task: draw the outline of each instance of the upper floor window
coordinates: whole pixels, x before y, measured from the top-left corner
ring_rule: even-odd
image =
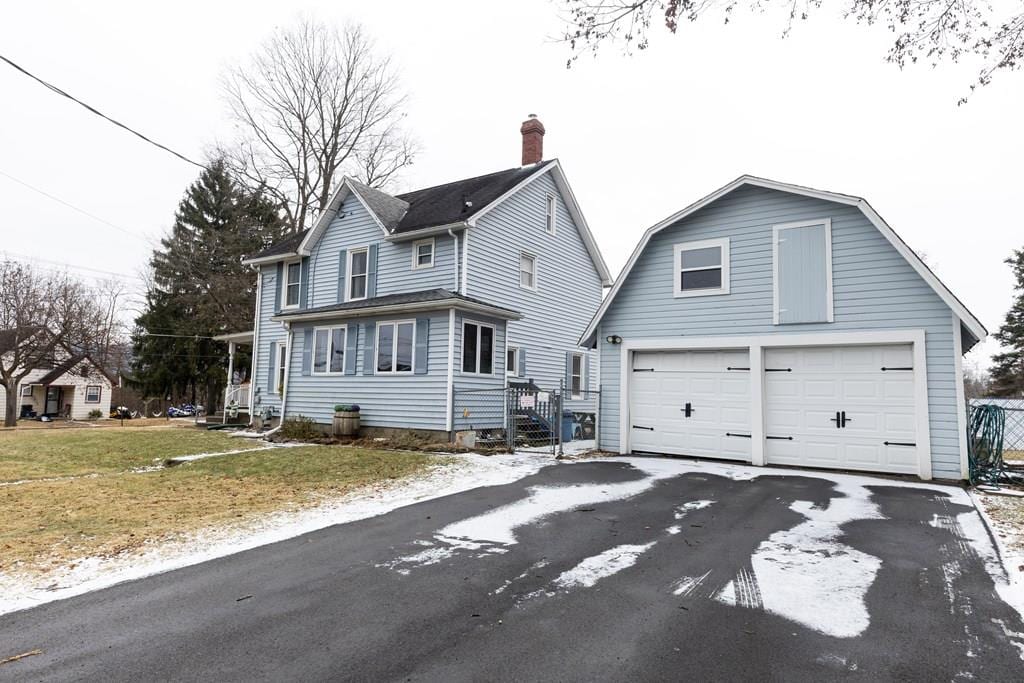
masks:
[[[396,322],[378,322],[377,327],[377,361],[376,370],[378,374],[386,374],[409,373],[413,372],[413,351],[415,335],[415,321],[398,321]]]
[[[674,296],[683,297],[728,294],[730,286],[729,238],[682,243],[674,245]]]
[[[545,228],[548,233],[554,235],[556,231],[556,200],[553,194],[546,195],[545,208]]]
[[[535,256],[525,253],[521,253],[520,258],[520,286],[527,289],[536,290],[537,288],[536,276],[537,266],[537,261]]]
[[[350,301],[364,299],[367,297],[368,262],[368,247],[349,250],[347,271],[348,275],[347,299]]]
[[[435,243],[434,238],[431,238],[414,242],[412,246],[413,252],[413,256],[412,269],[417,269],[434,267],[434,251]]]
[[[284,267],[284,273],[285,279],[283,288],[283,294],[284,300],[281,304],[283,308],[288,308],[297,307],[300,302],[301,276],[301,263],[297,261],[296,262],[286,263]]]
[[[340,326],[329,328],[316,328],[314,335],[312,374],[342,374],[344,370],[344,358],[347,330],[345,326]]]
[[[85,403],[101,403],[102,387],[99,385],[87,385],[85,392]]]
[[[465,322],[463,326],[462,351],[462,372],[464,373],[493,375],[494,346],[494,327],[478,323]]]

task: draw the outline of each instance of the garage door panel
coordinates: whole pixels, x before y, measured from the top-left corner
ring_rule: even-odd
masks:
[[[765,460],[769,463],[917,474],[917,450],[915,446],[887,446],[886,442],[915,443],[916,425],[914,370],[912,346],[898,345],[770,349],[765,352],[765,368],[787,368],[789,372],[765,372],[765,411],[767,435],[788,436],[793,440],[767,440]],[[845,412],[846,426],[837,426],[835,414]]]

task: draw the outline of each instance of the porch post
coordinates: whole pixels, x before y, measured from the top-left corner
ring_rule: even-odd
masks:
[[[229,401],[233,383],[233,372],[235,349],[235,341],[228,341],[228,351],[229,355],[227,373],[227,382],[225,392],[224,408],[226,409]]]

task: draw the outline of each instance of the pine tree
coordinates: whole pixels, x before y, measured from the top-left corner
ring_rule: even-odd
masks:
[[[1024,396],[1024,249],[1014,251],[1013,256],[1005,261],[1013,271],[1016,282],[1015,288],[1016,298],[1007,313],[1003,324],[995,336],[1005,351],[993,356],[994,366],[991,370],[991,393],[995,396],[1010,396],[1015,397]]]
[[[240,260],[278,240],[286,230],[276,205],[260,192],[251,192],[233,180],[222,161],[216,160],[202,172],[198,180],[189,187],[179,205],[170,235],[163,239],[151,258],[152,284],[146,296],[145,311],[135,320],[133,382],[149,396],[170,396],[172,400],[215,401],[226,380],[226,345],[208,338],[214,335],[251,329],[255,300],[255,276]],[[247,353],[236,354],[236,368],[247,368]]]

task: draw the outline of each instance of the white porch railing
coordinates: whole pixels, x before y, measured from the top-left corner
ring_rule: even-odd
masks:
[[[247,409],[249,401],[249,384],[243,385],[228,385],[225,392],[225,398],[224,407],[232,406],[232,400],[239,409]]]

